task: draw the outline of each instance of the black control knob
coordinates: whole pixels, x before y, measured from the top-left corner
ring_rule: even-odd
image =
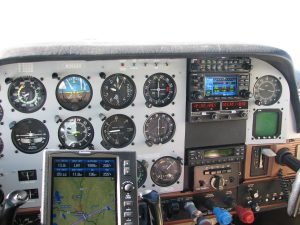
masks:
[[[125,192],[131,192],[134,188],[134,187],[132,183],[128,183],[124,184],[123,188]]]
[[[201,93],[197,91],[194,91],[192,94],[192,99],[196,100],[200,99],[201,95]]]
[[[223,190],[225,183],[225,181],[223,177],[218,175],[216,175],[212,177],[211,180],[211,185],[214,189],[219,190]]]
[[[251,94],[251,92],[247,90],[241,90],[239,93],[239,95],[243,98],[249,98]]]
[[[4,198],[4,193],[2,189],[0,189],[0,204],[3,202]]]
[[[260,100],[256,100],[255,103],[256,105],[260,106],[262,104]]]
[[[251,64],[245,62],[245,63],[242,64],[242,68],[245,70],[250,70],[252,68]]]
[[[259,191],[255,188],[250,188],[248,191],[252,199],[258,199],[259,197]]]
[[[251,209],[255,212],[259,212],[261,208],[260,207],[258,203],[256,202],[251,202],[250,205]]]
[[[241,111],[243,112],[240,112],[239,116],[243,118],[246,118],[248,115],[249,114],[245,111]]]
[[[216,113],[214,113],[211,115],[211,119],[216,120],[218,119],[218,114]]]

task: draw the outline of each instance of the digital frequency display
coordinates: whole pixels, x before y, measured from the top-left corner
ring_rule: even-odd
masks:
[[[213,97],[218,96],[222,97],[231,96],[237,96],[238,85],[237,82],[237,76],[218,76],[206,75],[205,78],[205,96],[208,97]]]
[[[51,220],[51,225],[91,224],[112,225],[117,225],[116,190],[116,159],[106,158],[102,159],[54,158],[53,159],[52,181]]]
[[[227,102],[222,102],[222,109],[224,110],[228,110],[243,109],[248,109],[248,102],[246,101],[225,101]]]
[[[222,149],[206,150],[204,153],[204,158],[212,159],[215,158],[223,157],[234,156],[234,149],[230,148],[231,149]]]
[[[215,111],[220,110],[220,102],[199,102],[197,103],[192,103],[192,112],[209,111]]]

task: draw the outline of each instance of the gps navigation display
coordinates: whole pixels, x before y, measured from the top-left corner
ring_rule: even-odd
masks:
[[[232,75],[220,76],[206,75],[205,78],[205,96],[208,97],[214,97],[218,96],[225,97],[237,96],[237,77]]]
[[[56,157],[52,159],[53,170],[52,176],[51,219],[51,225],[67,225],[86,224],[117,225],[116,189],[117,187],[116,166],[116,159],[107,158],[99,159],[90,158],[86,159],[76,158],[61,158]]]

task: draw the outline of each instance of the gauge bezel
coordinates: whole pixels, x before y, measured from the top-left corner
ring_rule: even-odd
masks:
[[[145,183],[147,179],[148,173],[147,174],[147,169],[146,167],[141,161],[137,160],[137,178],[138,188],[141,188]],[[138,173],[139,169],[138,171],[139,165],[142,170],[143,176],[143,178],[140,183],[138,177]]]
[[[143,89],[143,94],[146,101],[146,103],[150,103],[151,105],[152,106],[160,108],[160,107],[164,107],[168,105],[175,99],[177,92],[177,86],[175,80],[169,74],[163,73],[155,73],[148,77],[144,84]],[[167,78],[171,81],[168,83],[172,83],[173,85],[173,93],[171,98],[169,99],[164,103],[160,103],[161,101],[166,99],[167,98],[156,100],[152,97],[151,97],[149,89],[150,84],[152,81],[154,76],[164,76],[165,80]],[[149,83],[148,88],[146,88],[146,84]],[[156,105],[155,101],[159,101],[158,102]],[[146,93],[148,93],[148,96],[146,96]],[[168,94],[167,96],[169,96]],[[149,82],[150,80],[150,83]]]
[[[113,109],[123,109],[131,105],[133,102],[135,100],[137,91],[135,83],[132,78],[125,74],[121,73],[115,73],[106,77],[101,86],[100,92],[102,101],[105,105],[106,106]],[[133,88],[133,94],[130,98],[130,102],[129,100],[126,104],[119,106],[117,106],[113,105],[107,101],[105,97],[103,97],[104,95],[104,84],[105,86],[107,81],[108,83],[109,78],[113,77],[111,76],[115,76],[117,75],[122,76],[126,78],[129,82]]]
[[[1,137],[0,138],[0,154],[3,152],[4,148],[4,143]],[[1,159],[1,155],[0,157]],[[0,203],[1,203],[1,202],[0,201]]]
[[[91,144],[93,141],[95,133],[94,130],[92,123],[87,119],[83,117],[79,116],[73,116],[69,117],[63,121],[61,123],[58,129],[58,138],[60,142],[65,149],[83,149],[89,147],[87,146],[91,146]],[[92,133],[91,137],[87,143],[85,145],[77,147],[73,147],[66,145],[63,139],[61,138],[60,131],[64,124],[66,122],[71,119],[76,119],[79,118],[87,122],[92,129],[91,131]],[[76,122],[77,124],[77,121]]]
[[[93,89],[91,84],[88,80],[88,79],[81,75],[77,74],[70,74],[66,76],[65,76],[61,79],[59,81],[56,87],[55,93],[57,101],[61,107],[62,107],[67,110],[72,111],[79,111],[87,107],[90,103],[93,97]],[[66,106],[65,104],[75,105],[75,103],[63,102],[62,102],[58,96],[58,93],[59,87],[63,81],[64,82],[67,78],[68,79],[71,77],[77,77],[83,80],[84,80],[89,87],[90,89],[90,96],[88,100],[85,104],[75,109],[74,109],[71,107]]]
[[[0,122],[1,122],[4,116],[4,113],[3,108],[0,104]]]
[[[256,81],[253,87],[253,96],[255,100],[259,100],[261,103],[261,105],[266,106],[270,106],[276,104],[280,99],[282,95],[282,85],[280,79],[279,79],[273,75],[265,75],[263,76],[256,80]],[[280,90],[279,95],[276,95],[276,99],[274,101],[273,97],[270,101],[270,103],[266,104],[261,100],[256,98],[256,95],[259,94],[259,90],[258,92],[255,91],[256,87],[257,84],[258,86],[258,82],[259,82],[265,78],[267,77],[270,77],[274,79],[275,80],[277,80],[277,82],[279,85]],[[264,84],[264,81],[263,82]]]
[[[164,156],[160,158],[155,161],[152,166],[150,170],[150,175],[152,182],[161,187],[168,187],[174,184],[180,179],[182,172],[182,166],[179,160],[174,157],[170,156]],[[153,173],[152,171],[155,165],[162,160],[166,158],[168,158],[174,160],[180,171],[179,172],[176,177],[176,179],[175,179],[169,183],[164,182],[164,184],[157,182],[157,180],[153,179]]]
[[[105,120],[102,125],[101,130],[101,136],[103,141],[109,145],[108,147],[115,148],[123,148],[131,144],[134,139],[136,135],[136,127],[134,122],[129,116],[122,114],[115,114],[105,119]],[[134,130],[131,138],[130,141],[127,142],[121,145],[118,145],[118,146],[113,143],[109,142],[105,136],[104,131],[104,127],[107,122],[107,120],[115,116],[124,117],[130,121],[131,124],[132,122],[133,128]]]
[[[46,125],[42,122],[36,119],[32,118],[28,118],[21,120],[15,124],[15,125],[12,129],[11,134],[11,138],[14,145],[17,149],[26,154],[34,154],[39,152],[45,149],[48,144],[50,138],[49,131]],[[17,125],[24,122],[29,121],[27,120],[31,120],[36,122],[43,126],[43,128],[46,132],[46,136],[47,138],[44,144],[39,148],[33,151],[27,152],[29,151],[24,150],[23,148],[19,146],[18,142],[16,141],[14,137],[15,137],[15,130],[14,130]]]
[[[176,132],[176,123],[172,116],[166,113],[160,112],[156,112],[158,113],[154,113],[147,117],[146,121],[144,123],[143,130],[144,136],[147,142],[148,141],[152,141],[152,143],[157,145],[160,144],[165,144],[172,140],[172,139],[174,136]],[[170,118],[171,118],[173,125],[174,123],[174,129],[173,127],[172,133],[169,138],[165,140],[162,143],[161,141],[158,143],[154,143],[154,141],[153,140],[148,138],[145,131],[146,131],[146,125],[150,119],[152,117],[158,114],[163,115],[163,114]]]
[[[39,79],[35,77],[31,76],[21,76],[14,79],[9,86],[8,91],[8,98],[9,102],[14,109],[22,113],[27,113],[27,114],[36,112],[37,111],[41,109],[44,105],[46,101],[47,97],[47,91],[42,81]],[[21,108],[15,105],[15,100],[13,100],[11,99],[13,95],[11,93],[11,89],[14,87],[16,87],[15,83],[19,81],[25,80],[29,80],[28,79],[31,81],[33,80],[34,83],[38,83],[38,86],[41,87],[41,92],[43,97],[38,105],[39,106],[36,106],[28,109],[34,109],[32,110],[28,110],[27,103],[25,107],[21,107]]]

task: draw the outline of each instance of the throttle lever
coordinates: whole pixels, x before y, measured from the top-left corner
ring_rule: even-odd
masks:
[[[0,225],[13,225],[17,209],[27,201],[29,197],[27,192],[23,190],[17,190],[8,194],[4,202],[3,207],[0,214]]]
[[[142,199],[149,205],[150,211],[153,217],[152,224],[155,225],[163,225],[163,221],[161,205],[161,201],[159,193],[153,190],[146,190],[142,196]]]

